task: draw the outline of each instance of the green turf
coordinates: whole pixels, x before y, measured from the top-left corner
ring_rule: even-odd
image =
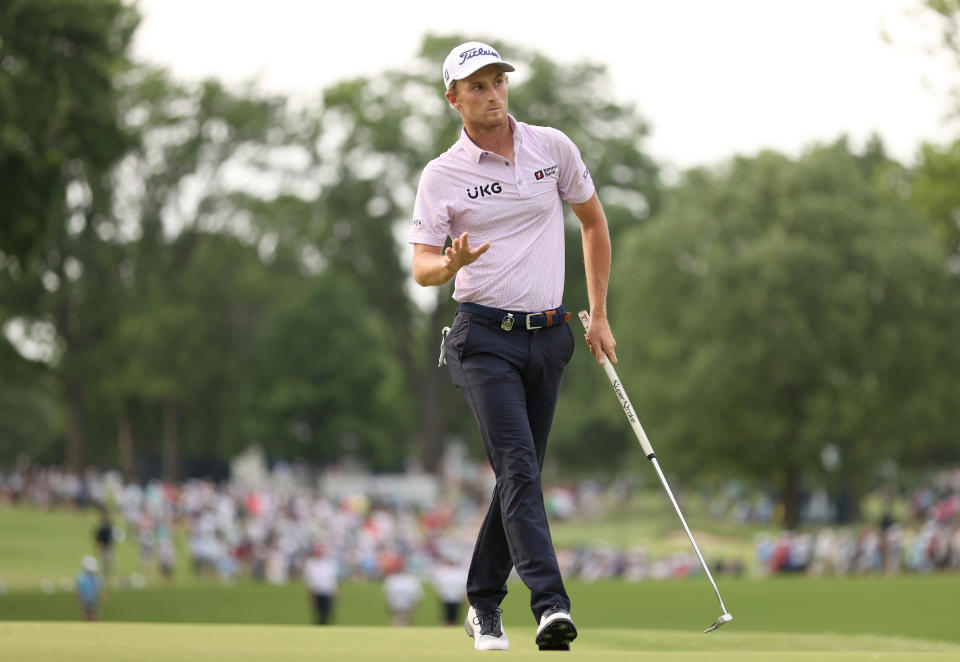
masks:
[[[0,654],[5,662],[32,662],[36,660],[70,660],[74,662],[105,662],[133,660],[140,662],[179,662],[189,660],[227,660],[241,662],[258,660],[364,662],[376,661],[447,662],[478,659],[461,628],[407,628],[184,625],[93,623],[0,623]],[[890,637],[823,635],[793,635],[719,631],[708,636],[683,632],[610,629],[584,629],[568,658],[586,661],[653,659],[674,662],[700,661],[723,662],[782,660],[801,662],[858,662],[867,660],[936,662],[960,659],[960,646],[914,639]],[[533,627],[508,629],[512,650],[504,655],[514,660],[544,659],[533,643]]]
[[[11,587],[31,586],[37,588],[43,578],[71,577],[79,569],[81,556],[93,552],[93,528],[98,521],[92,511],[52,513],[28,508],[0,505],[0,558],[0,579]]]
[[[960,576],[824,579],[725,580],[720,583],[726,604],[736,619],[721,632],[816,633],[887,635],[948,641],[960,644],[960,629],[956,625],[956,596],[960,594]],[[275,587],[245,582],[232,588],[198,584],[109,592],[102,609],[105,621],[138,621],[275,624],[308,624],[311,615],[303,588],[297,584]],[[720,611],[708,583],[701,577],[680,581],[628,583],[622,582],[567,582],[577,623],[586,628],[612,627],[678,630],[696,632],[713,622]],[[80,614],[73,595],[60,591],[48,596],[38,591],[17,590],[0,597],[0,620],[75,620]],[[389,622],[379,583],[344,584],[336,606],[335,621],[337,625],[384,625]],[[533,624],[528,605],[529,593],[522,585],[513,583],[503,606],[506,625],[525,627]],[[436,625],[440,623],[438,602],[428,593],[415,615],[415,625]]]
[[[0,503],[0,579],[10,588],[27,587],[38,588],[42,579],[51,579],[56,583],[62,578],[72,578],[79,569],[83,555],[95,553],[94,530],[99,522],[99,515],[92,509],[81,510],[65,509],[51,511],[20,506],[16,507]],[[136,544],[128,540],[116,545],[116,566],[127,573],[138,569]]]

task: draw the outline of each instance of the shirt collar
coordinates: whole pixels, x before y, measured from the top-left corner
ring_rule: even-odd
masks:
[[[492,153],[482,149],[473,142],[468,135],[464,127],[462,127],[459,142],[461,147],[473,163],[479,163],[483,155]],[[512,115],[507,114],[514,140],[515,152],[518,148],[522,141],[520,135],[519,124]]]

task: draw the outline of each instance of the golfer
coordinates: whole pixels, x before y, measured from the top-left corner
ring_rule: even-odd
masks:
[[[462,391],[477,420],[486,453],[497,478],[491,503],[479,532],[467,578],[468,611],[465,626],[477,650],[507,650],[510,645],[502,627],[499,607],[507,592],[506,582],[513,566],[531,593],[531,607],[538,624],[536,642],[541,648],[565,650],[577,635],[553,546],[543,502],[540,474],[564,368],[575,347],[562,299],[564,283],[564,225],[562,201],[568,202],[581,224],[591,320],[588,344],[599,361],[604,353],[616,363],[615,342],[608,324],[605,305],[611,251],[606,219],[588,171],[576,146],[560,130],[523,124],[508,114],[508,64],[491,45],[470,41],[453,49],[442,66],[446,98],[464,122],[460,138],[450,149],[426,165],[420,178],[409,241],[414,245],[413,274],[420,286],[441,285],[455,278],[454,297],[459,306],[442,352],[455,385]]]

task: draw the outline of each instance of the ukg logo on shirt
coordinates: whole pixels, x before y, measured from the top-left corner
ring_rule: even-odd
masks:
[[[468,187],[467,192],[469,199],[483,198],[484,197],[502,193],[502,186],[500,182],[494,182],[494,183],[481,186],[475,186],[472,190]]]

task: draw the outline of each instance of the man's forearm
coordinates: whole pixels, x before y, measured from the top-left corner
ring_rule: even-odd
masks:
[[[448,268],[448,261],[442,254],[436,253],[424,252],[417,255],[414,260],[413,267],[413,275],[416,282],[422,286],[429,286],[442,285],[448,282],[454,277],[455,273]]]
[[[463,232],[460,236],[453,238],[450,246],[444,250],[442,247],[422,244],[414,244],[413,274],[417,283],[423,286],[441,285],[450,281],[460,269],[474,262],[488,250],[490,243],[486,241],[474,249],[470,246],[468,232]]]
[[[590,306],[591,317],[606,316],[606,300],[611,263],[611,246],[605,223],[602,227],[583,228],[583,245],[587,290]]]
[[[590,329],[586,337],[592,353],[601,364],[607,357],[613,363],[617,363],[616,344],[607,319],[606,298],[611,265],[611,245],[606,218],[596,194],[587,202],[570,205],[581,222],[585,268],[591,320]]]
[[[611,265],[611,245],[606,218],[599,200],[595,195],[585,203],[572,206],[581,223],[586,282],[592,318],[602,317],[606,319],[606,298]]]

